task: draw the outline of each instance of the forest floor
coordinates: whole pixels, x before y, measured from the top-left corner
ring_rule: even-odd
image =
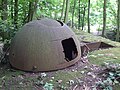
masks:
[[[86,33],[81,31],[77,31],[77,29],[75,32],[78,37],[79,40],[82,41],[87,41],[94,42],[101,41],[109,44],[115,46],[114,48],[103,49],[94,51],[93,52],[89,52],[87,56],[83,57],[75,64],[67,68],[50,72],[43,72],[35,73],[25,72],[17,70],[10,68],[10,66],[9,64],[5,64],[5,65],[0,64],[0,90],[104,90],[119,90],[120,86],[118,82],[111,84],[111,80],[106,80],[106,82],[105,83],[106,76],[106,72],[108,75],[109,71],[108,67],[119,65],[120,61],[120,53],[119,55],[120,47],[120,43],[116,42],[103,38],[99,36],[94,36],[91,34]],[[112,74],[113,77],[113,73],[109,73]]]

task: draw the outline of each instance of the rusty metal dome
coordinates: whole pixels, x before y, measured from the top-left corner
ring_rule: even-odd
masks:
[[[80,59],[81,55],[80,45],[78,40],[74,33],[73,32],[68,26],[63,23],[62,22],[51,19],[43,19],[39,20],[35,20],[28,23],[23,26],[17,33],[11,43],[10,52],[10,57],[9,55],[10,60],[10,64],[14,67],[21,70],[27,71],[31,71],[35,72],[40,71],[46,71],[55,70],[67,67],[73,64],[74,64]]]

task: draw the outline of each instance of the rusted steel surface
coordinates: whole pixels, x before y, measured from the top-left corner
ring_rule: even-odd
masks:
[[[81,56],[83,56],[87,54],[88,52],[101,49],[111,48],[115,46],[113,46],[103,42],[88,42],[84,41],[82,42],[83,44],[81,46]]]
[[[50,19],[42,19],[40,20],[35,20],[31,22],[28,23],[21,28],[15,36],[13,40],[12,41],[10,49],[10,57],[9,55],[10,60],[10,64],[14,67],[21,70],[27,71],[31,71],[35,72],[40,71],[46,71],[55,70],[67,67],[75,63],[80,59],[81,55],[81,50],[79,42],[76,36],[72,30],[66,25],[63,23],[62,22]],[[68,45],[69,48],[69,44],[67,44],[65,44],[65,49],[63,48],[62,41],[64,40],[68,41],[70,43],[74,41],[75,45],[73,43],[73,47],[71,46],[74,49],[68,50],[70,49],[66,49]],[[75,57],[70,59],[72,60],[69,60],[69,53],[74,56]],[[74,51],[76,52],[72,52],[72,50]],[[64,51],[67,50],[69,51]],[[67,55],[68,57],[66,57]],[[69,40],[72,40],[70,41]]]

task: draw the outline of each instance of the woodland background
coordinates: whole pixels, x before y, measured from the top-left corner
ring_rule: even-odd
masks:
[[[76,29],[81,30],[82,30],[89,33],[92,32],[99,32],[100,30],[100,35],[107,38],[112,35],[113,36],[109,38],[115,41],[120,41],[119,39],[120,35],[119,34],[120,30],[119,25],[120,27],[120,0],[0,0],[0,40],[4,42],[11,40],[11,39],[19,28],[21,28],[24,24],[33,20],[36,19],[44,18],[45,17],[63,21],[65,23],[69,26]]]

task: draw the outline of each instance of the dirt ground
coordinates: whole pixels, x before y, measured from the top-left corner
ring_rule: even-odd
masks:
[[[4,65],[1,65],[1,70],[3,70],[9,71],[4,74],[6,75],[2,74],[1,79],[0,88],[1,88],[0,90],[8,90],[6,89],[13,90],[46,90],[44,89],[43,88],[45,83],[50,81],[50,77],[51,78],[55,79],[54,78],[58,71],[59,72],[67,72],[65,73],[74,72],[80,72],[81,76],[79,78],[79,74],[78,76],[73,76],[73,78],[72,80],[68,80],[68,82],[66,82],[68,85],[61,87],[63,86],[58,86],[64,82],[64,78],[61,77],[61,79],[54,81],[54,84],[57,84],[52,86],[54,86],[54,90],[93,90],[94,87],[96,87],[96,83],[102,80],[102,78],[98,75],[102,70],[102,68],[92,64],[90,64],[88,58],[87,60],[87,56],[86,56],[82,58],[81,58],[77,63],[67,68],[60,70],[49,72],[29,73],[31,72],[20,72],[20,75],[19,72],[18,74],[19,70],[15,70],[9,67],[9,64],[8,66]],[[10,75],[7,75],[7,73],[10,73]],[[43,86],[42,83],[40,81],[43,81]],[[41,74],[45,74],[46,75],[41,75]],[[53,89],[49,89],[47,90],[51,90]],[[6,71],[2,71],[4,72]],[[17,72],[17,76],[16,74]],[[99,88],[98,90],[100,90]]]

